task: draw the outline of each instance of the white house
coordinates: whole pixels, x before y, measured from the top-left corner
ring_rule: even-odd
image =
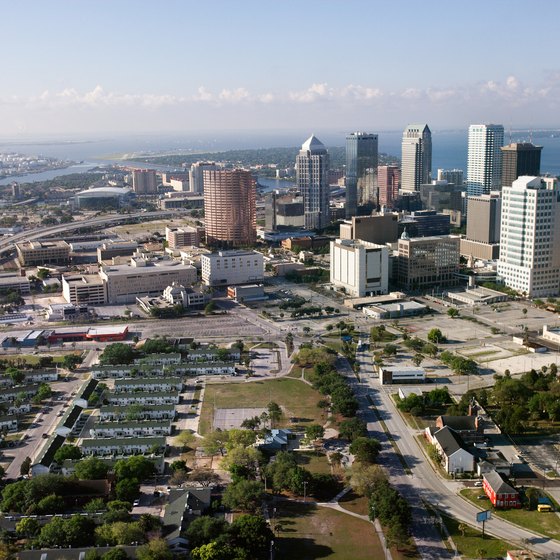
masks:
[[[92,455],[122,455],[126,456],[140,454],[151,453],[157,450],[158,453],[164,451],[166,446],[166,441],[165,437],[144,437],[140,438],[110,438],[88,439],[82,440],[81,447],[82,454],[87,456]]]
[[[428,427],[426,434],[433,445],[435,445],[442,459],[442,465],[448,474],[454,474],[466,472],[471,472],[475,469],[474,462],[474,456],[465,449],[463,440],[458,434],[449,428],[445,427],[432,434]]]
[[[138,420],[173,420],[176,415],[176,410],[174,404],[166,404],[162,405],[152,405],[148,407],[144,407],[140,410],[133,410],[133,416]],[[106,405],[100,408],[99,413],[99,418],[101,422],[107,422],[124,421],[130,418],[131,411],[127,407]]]
[[[165,378],[150,378],[116,379],[114,386],[114,393],[135,392],[139,391],[144,392],[167,392],[175,390],[180,391],[183,389],[183,381],[177,377],[171,377]]]
[[[138,422],[134,421],[128,422],[103,422],[97,423],[94,427],[89,430],[92,438],[110,438],[145,437],[164,436],[171,435],[172,428],[171,421],[167,421],[150,421]]]
[[[180,401],[180,395],[179,391],[175,391],[169,392],[164,391],[160,392],[111,393],[107,397],[109,404],[120,406],[125,406],[134,404],[147,405],[178,404]]]

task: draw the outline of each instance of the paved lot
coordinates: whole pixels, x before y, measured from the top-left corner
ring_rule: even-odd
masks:
[[[219,408],[215,410],[213,424],[214,430],[220,429],[223,430],[228,430],[234,428],[239,428],[244,420],[248,418],[252,418],[256,416],[260,416],[263,412],[267,412],[265,408]]]

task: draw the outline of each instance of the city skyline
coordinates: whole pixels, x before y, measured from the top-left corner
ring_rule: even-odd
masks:
[[[513,41],[496,48],[495,56],[488,56],[487,29],[543,29],[560,14],[560,5],[551,1],[540,2],[537,9],[521,9],[521,1],[472,2],[463,7],[438,0],[422,5],[406,0],[397,9],[381,3],[355,0],[343,3],[295,2],[265,5],[252,0],[237,4],[221,1],[206,3],[169,1],[162,7],[150,1],[112,3],[110,13],[97,2],[73,3],[67,0],[46,3],[30,0],[4,5],[4,20],[16,24],[5,27],[3,85],[0,95],[0,117],[3,123],[1,135],[24,135],[151,131],[309,128],[316,131],[326,124],[348,130],[402,129],[408,122],[429,122],[432,127],[464,127],[473,122],[500,122],[532,127],[559,127],[560,71],[555,57],[560,41],[553,33],[539,33],[539,42]],[[347,57],[347,42],[339,41],[341,31],[351,28],[354,39],[369,42],[372,48],[356,49]],[[410,40],[422,28],[423,52],[430,52],[421,65],[410,54]],[[313,65],[292,63],[307,52],[313,53]],[[480,25],[480,14],[484,12],[484,26]]]

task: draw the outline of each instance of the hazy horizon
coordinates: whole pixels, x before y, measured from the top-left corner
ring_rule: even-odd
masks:
[[[169,134],[181,132],[295,130],[401,130],[410,122],[428,122],[432,129],[465,129],[470,123],[497,122],[508,128],[517,122],[531,129],[559,127],[560,90],[559,37],[548,27],[560,17],[560,2],[544,0],[531,5],[519,0],[473,0],[468,3],[403,0],[395,4],[372,0],[259,2],[171,0],[161,3],[145,0],[120,0],[116,2],[57,0],[22,0],[3,4],[3,20],[12,23],[3,29],[3,84],[0,94],[1,137],[59,135]]]

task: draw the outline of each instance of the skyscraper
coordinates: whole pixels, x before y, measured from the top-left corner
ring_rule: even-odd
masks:
[[[329,188],[327,177],[329,162],[329,155],[324,145],[312,134],[303,145],[296,159],[297,177],[297,186],[303,197],[304,209],[304,229],[323,229],[330,224],[329,196]]]
[[[134,192],[139,195],[146,194],[153,194],[157,193],[157,179],[155,170],[145,170],[137,169],[132,171],[133,187]]]
[[[439,168],[437,172],[437,180],[440,181],[444,180],[448,182],[453,184],[458,187],[463,185],[463,170],[459,169],[454,169],[448,170]]]
[[[469,197],[469,210],[467,219],[466,238],[480,243],[491,244],[499,243],[500,239],[501,209],[502,200],[498,192],[473,197]]]
[[[214,171],[220,168],[213,162],[196,162],[191,165],[189,172],[189,188],[190,192],[201,193],[201,195],[204,191],[204,171]]]
[[[375,177],[378,161],[378,135],[361,132],[352,132],[346,138],[346,219],[357,214],[358,205],[364,205],[370,203],[378,204],[375,188]]]
[[[397,199],[400,180],[401,178],[401,172],[398,166],[392,165],[387,165],[383,166],[379,166],[377,175],[379,199],[379,204],[393,209],[393,202]]]
[[[404,131],[402,141],[402,158],[401,189],[404,191],[418,191],[421,184],[426,184],[430,182],[431,176],[432,154],[432,145],[431,132],[427,124],[410,124]]]
[[[502,190],[502,209],[500,249],[497,272],[507,286],[530,297],[558,296],[560,284],[560,245],[557,241],[560,231],[560,208],[558,184],[555,178],[522,176],[514,181],[511,186],[505,186]]]
[[[486,124],[475,124],[469,126],[468,140],[467,196],[475,196],[488,193],[492,190],[497,190],[501,189],[502,153],[501,149],[504,139],[504,129],[502,125]]]
[[[206,239],[209,244],[231,247],[237,247],[254,244],[256,237],[256,192],[254,179],[250,171],[240,169],[204,171],[204,204]]]
[[[516,179],[521,176],[540,176],[540,163],[542,146],[536,146],[531,143],[512,143],[501,148],[502,154],[502,171],[501,186],[511,186]]]

